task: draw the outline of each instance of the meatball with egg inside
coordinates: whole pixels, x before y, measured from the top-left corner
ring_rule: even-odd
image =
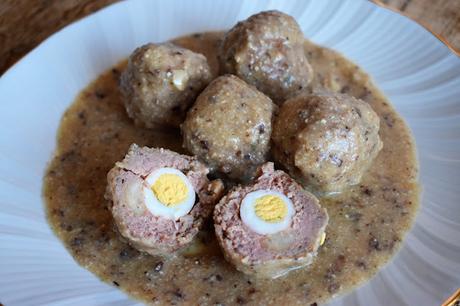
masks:
[[[211,80],[211,71],[205,56],[177,46],[171,43],[155,44],[151,43],[136,49],[129,58],[128,64],[121,76],[120,88],[124,96],[124,103],[127,113],[137,125],[149,128],[154,128],[160,126],[178,127],[183,120],[187,111],[197,96]]]
[[[317,198],[312,194],[306,191],[283,171],[275,171],[272,163],[266,163],[259,170],[258,176],[252,184],[235,188],[222,198],[215,208],[214,213],[214,225],[217,238],[226,259],[236,267],[241,272],[263,278],[276,278],[296,269],[309,265],[313,260],[319,247],[324,239],[326,227],[328,223],[328,215],[325,209],[321,207]]]
[[[234,75],[224,75],[212,81],[199,96],[187,115],[186,119],[181,127],[184,140],[184,147],[206,163],[211,169],[225,174],[230,178],[240,181],[246,181],[252,178],[258,166],[266,162],[270,147],[270,140],[273,115],[277,106],[266,96]]]
[[[289,97],[293,96],[307,87],[313,78],[313,69],[305,55],[304,48],[304,37],[299,25],[293,17],[278,11],[266,11],[251,16],[247,19],[238,23],[226,33],[219,54],[221,64],[225,72],[235,74],[267,95],[276,103],[280,105]]]
[[[379,136],[380,121],[378,116],[368,103],[348,95],[326,92],[319,92],[315,94],[296,97],[285,102],[281,108],[274,124],[274,130],[272,135],[273,145],[273,154],[275,159],[287,169],[289,173],[306,187],[322,193],[329,194],[340,192],[348,187],[359,183],[364,173],[372,163],[383,146]]]
[[[208,170],[206,166],[194,158],[164,149],[141,147],[134,144],[130,148],[128,154],[109,171],[106,198],[109,202],[109,206],[119,233],[131,244],[139,250],[155,255],[169,256],[174,252],[188,245],[199,231],[205,221],[212,213],[215,204],[219,199],[223,191],[223,183],[219,180],[209,181],[207,177]]]

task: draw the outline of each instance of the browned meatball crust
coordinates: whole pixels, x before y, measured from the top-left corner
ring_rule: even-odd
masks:
[[[204,161],[214,170],[220,171],[235,179],[244,180],[252,177],[256,168],[266,160],[269,149],[272,126],[272,115],[276,107],[269,98],[233,75],[225,75],[216,79],[200,94],[195,103],[188,113],[185,121],[182,126],[182,131],[184,138],[184,147]]]
[[[216,235],[225,257],[230,262],[240,271],[247,274],[254,274],[258,277],[278,277],[290,271],[310,264],[315,256],[324,234],[328,221],[328,216],[326,210],[320,206],[317,198],[312,194],[306,191],[283,171],[275,171],[272,163],[267,163],[261,167],[258,178],[253,183],[247,186],[237,187],[224,196],[216,206],[214,212],[214,220]],[[239,211],[243,200],[246,195],[257,190],[268,190],[282,193],[292,201],[295,211],[291,224],[287,229],[274,234],[261,235],[253,231],[242,221]]]
[[[170,43],[156,44],[151,43],[136,49],[130,57],[127,67],[121,77],[121,90],[124,95],[124,101],[127,112],[137,125],[153,128],[162,125],[178,127],[183,120],[186,112],[197,96],[211,80],[211,72],[205,56],[174,45]]]
[[[207,177],[208,170],[206,166],[193,157],[185,156],[169,150],[143,147],[132,145],[123,161],[117,163],[109,172],[107,177],[108,183],[105,197],[109,202],[109,206],[119,233],[127,239],[129,243],[138,249],[153,255],[171,256],[173,252],[179,250],[190,243],[203,225],[203,221],[212,214],[215,203],[219,200],[223,190],[223,183],[219,180],[210,182]],[[147,209],[142,197],[142,188],[144,180],[149,174],[162,167],[171,167],[179,170],[185,174],[193,186],[197,195],[197,201],[190,212],[176,220],[169,219],[154,215]]]
[[[273,154],[276,160],[287,168],[290,174],[297,178],[304,186],[328,193],[341,191],[347,186],[359,183],[364,172],[371,164],[383,146],[379,136],[379,117],[366,102],[344,94],[335,94],[324,92],[312,95],[300,96],[286,101],[281,108],[279,114],[275,120],[273,134]]]
[[[238,23],[225,35],[220,52],[220,60],[225,72],[235,74],[272,98],[275,103],[280,104],[287,98],[294,95],[308,85],[313,77],[313,71],[305,55],[303,47],[304,39],[303,34],[298,24],[293,17],[278,11],[266,11],[253,15],[246,20]]]

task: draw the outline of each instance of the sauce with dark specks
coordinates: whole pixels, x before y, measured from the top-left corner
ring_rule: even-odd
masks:
[[[327,208],[330,217],[325,244],[321,247],[313,264],[305,269],[294,271],[286,277],[273,280],[257,280],[239,273],[225,261],[209,228],[200,235],[194,244],[181,256],[166,260],[141,253],[131,247],[114,231],[112,218],[103,196],[106,184],[106,174],[115,162],[122,159],[131,143],[156,147],[162,147],[184,153],[179,132],[168,130],[148,130],[135,127],[125,112],[117,86],[119,75],[125,64],[121,63],[101,76],[86,88],[64,114],[58,134],[57,149],[44,179],[44,194],[49,223],[79,264],[88,269],[106,282],[149,304],[206,305],[222,304],[275,305],[308,304],[324,301],[369,279],[395,254],[414,218],[418,207],[417,165],[414,142],[406,125],[390,104],[361,69],[336,52],[305,42],[305,51],[315,71],[314,87],[325,87],[334,91],[351,94],[370,103],[381,119],[380,134],[384,147],[360,184],[335,197],[320,199],[323,206]],[[176,43],[207,56],[214,73],[218,74],[216,48],[222,33],[204,33],[177,39]]]

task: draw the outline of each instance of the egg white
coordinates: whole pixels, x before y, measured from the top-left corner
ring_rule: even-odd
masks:
[[[240,216],[244,224],[252,230],[257,233],[263,235],[267,235],[276,233],[288,228],[291,223],[293,217],[295,213],[295,209],[291,200],[283,194],[279,192],[270,190],[256,190],[258,191],[251,192],[246,195],[242,201],[240,208]],[[281,221],[277,222],[267,222],[260,218],[256,215],[255,210],[256,200],[259,198],[267,195],[271,195],[279,197],[285,204],[287,208],[287,213],[285,217]]]
[[[153,215],[162,217],[164,218],[176,220],[190,212],[195,203],[196,196],[194,188],[190,181],[184,173],[174,168],[161,168],[154,171],[145,179],[143,188],[144,198],[144,202],[147,208]],[[184,201],[181,202],[176,205],[168,207],[159,201],[151,188],[151,187],[162,174],[173,174],[179,176],[187,187],[187,195]]]

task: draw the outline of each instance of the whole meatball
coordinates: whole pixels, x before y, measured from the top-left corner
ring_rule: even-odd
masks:
[[[214,170],[218,170],[226,174],[231,178],[239,179],[243,181],[252,177],[258,165],[265,163],[269,150],[270,138],[272,127],[272,115],[276,107],[269,98],[234,75],[224,75],[214,80],[199,96],[194,105],[188,113],[185,121],[182,126],[182,131],[184,138],[184,147],[204,161]]]
[[[309,84],[313,77],[313,71],[305,56],[303,47],[304,39],[302,31],[294,18],[279,11],[266,11],[254,15],[239,23],[226,33],[220,52],[220,58],[222,66],[227,73],[235,74],[273,99],[277,104],[281,104],[287,98],[294,95]]]
[[[147,44],[135,50],[129,59],[128,65],[121,77],[121,90],[125,97],[124,102],[128,114],[138,125],[152,128],[161,125],[178,127],[185,117],[185,113],[196,97],[211,80],[211,72],[205,56],[171,44]]]
[[[308,186],[327,193],[342,191],[346,186],[359,183],[364,172],[370,165],[382,147],[382,143],[379,137],[379,117],[366,102],[344,94],[321,93],[313,95],[295,97],[285,102],[281,108],[279,115],[275,120],[273,134],[273,152],[275,159],[287,168],[292,176],[296,177],[304,186]]]

